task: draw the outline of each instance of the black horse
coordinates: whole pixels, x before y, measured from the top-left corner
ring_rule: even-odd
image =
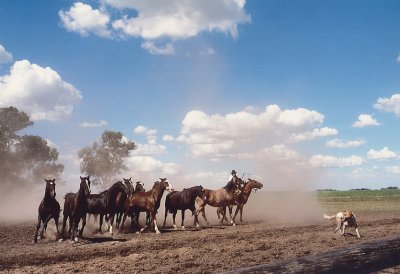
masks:
[[[196,186],[189,188],[182,191],[174,191],[167,194],[165,202],[165,215],[164,222],[163,226],[165,227],[166,221],[167,216],[169,212],[173,214],[173,226],[176,230],[175,218],[178,210],[181,210],[182,218],[182,224],[181,222],[182,229],[185,229],[184,224],[184,218],[185,210],[188,209],[192,211],[192,215],[194,215],[196,227],[199,227],[198,219],[198,215],[195,206],[195,202],[197,197],[201,198],[202,200],[206,200],[205,191],[202,186]]]
[[[55,179],[51,180],[45,179],[46,183],[45,195],[40,204],[38,210],[38,222],[37,224],[33,242],[35,243],[37,242],[38,232],[40,228],[42,221],[43,223],[43,228],[40,234],[43,239],[49,220],[53,218],[55,222],[57,233],[58,238],[59,234],[58,224],[60,212],[60,206],[58,202],[55,198],[56,197],[55,184]]]
[[[80,177],[81,182],[80,183],[80,187],[78,193],[67,193],[65,196],[64,208],[63,213],[63,218],[62,236],[63,238],[67,219],[69,218],[69,229],[71,232],[71,240],[77,242],[78,240],[77,233],[79,221],[86,215],[88,209],[88,205],[87,198],[90,193],[90,184],[91,184],[89,175],[86,177]]]
[[[110,215],[110,234],[113,235],[112,224],[113,226],[114,217],[117,211],[117,205],[116,203],[117,197],[121,193],[126,196],[128,195],[128,189],[120,180],[112,185],[109,189],[102,192],[98,194],[90,194],[87,198],[87,202],[88,206],[87,213],[92,214],[100,214],[100,219],[99,232],[102,233],[102,229],[103,219],[104,216]],[[86,224],[86,213],[82,220],[82,227],[80,231],[80,235],[82,235],[84,228]]]

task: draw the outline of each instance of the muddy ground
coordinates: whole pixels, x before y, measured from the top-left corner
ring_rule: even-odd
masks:
[[[216,221],[209,227],[197,230],[189,226],[186,231],[174,230],[170,227],[162,231],[160,235],[150,232],[139,234],[117,231],[112,239],[107,232],[102,235],[94,234],[89,230],[84,234],[85,238],[78,243],[68,241],[58,242],[54,240],[54,226],[52,221],[48,229],[47,238],[33,245],[32,241],[35,227],[34,223],[8,224],[0,224],[0,271],[40,273],[82,272],[175,273],[213,273],[226,271],[254,265],[276,262],[297,257],[319,253],[367,241],[399,235],[400,231],[400,216],[387,212],[357,216],[362,239],[355,238],[354,229],[349,228],[345,237],[333,232],[335,225],[333,221],[323,219],[309,224],[275,224],[271,221],[247,222],[234,227],[217,225]],[[399,273],[400,268],[396,267],[385,273]]]

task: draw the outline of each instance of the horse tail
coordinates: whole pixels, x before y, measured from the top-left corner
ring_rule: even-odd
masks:
[[[336,215],[332,215],[330,216],[325,214],[322,216],[326,219],[327,219],[331,220],[336,218]]]

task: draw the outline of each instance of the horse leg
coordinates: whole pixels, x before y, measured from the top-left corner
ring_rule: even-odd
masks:
[[[165,215],[163,224],[163,228],[165,228],[166,224],[166,220],[168,213],[168,208],[165,208]]]
[[[232,210],[233,206],[228,206],[230,218],[232,226],[236,226],[236,225],[233,219],[232,214]]]
[[[156,212],[153,212],[151,215],[151,220],[154,224],[155,230],[157,234],[160,234],[161,233],[158,228],[157,223],[156,216]]]
[[[233,217],[234,222],[235,220],[235,219],[240,209],[240,206],[237,206],[235,212],[234,216]],[[240,218],[241,220],[241,217]]]
[[[222,217],[219,223],[221,225],[223,225],[223,223],[226,218],[226,206],[220,207],[221,209],[221,211]]]
[[[141,229],[140,228],[140,233],[141,233],[146,229],[149,224],[148,224],[146,220],[145,226]],[[154,214],[151,214],[151,218],[153,215]]]
[[[84,228],[86,224],[86,214],[84,214],[81,219],[82,219],[82,226],[79,232],[79,237],[83,238],[83,234]]]
[[[196,226],[197,230],[200,226],[199,227],[198,215],[195,209],[192,210],[192,215],[194,215],[194,225]]]
[[[36,243],[37,241],[38,232],[40,228],[41,222],[41,218],[39,214],[38,217],[38,222],[36,227],[36,231],[34,237],[33,243]]]
[[[206,222],[206,223],[209,227],[210,225],[206,217],[205,210],[205,206],[200,206],[202,207],[198,210],[198,214],[200,211],[203,217]]]
[[[240,208],[240,222],[243,222],[242,216],[243,210],[244,205],[241,205]]]
[[[175,223],[176,217],[177,212],[174,212],[173,215],[173,225],[174,229],[177,229],[176,222]]]
[[[123,213],[121,226],[120,227],[121,231],[123,229],[125,221],[126,221],[127,215],[126,213]]]
[[[99,233],[102,234],[102,228],[104,215],[102,214],[100,214],[99,229]]]
[[[184,231],[185,229],[184,224],[185,210],[183,210],[185,209],[181,210],[182,220],[181,227]]]
[[[78,237],[76,237],[78,224],[79,220],[80,219],[76,220],[77,219],[74,215],[70,220],[70,222],[72,218],[71,227],[72,225],[71,237],[71,241],[74,242],[78,242]]]
[[[43,223],[43,229],[42,227],[41,235],[43,239],[45,238],[45,234],[47,229],[47,225],[52,216],[49,214],[46,218],[44,222]]]
[[[63,239],[64,238],[64,234],[66,223],[68,216],[64,215],[63,216],[63,221],[61,235],[60,239]]]
[[[114,218],[115,214],[112,214],[110,217],[110,225],[109,232],[112,237],[113,235],[113,229],[112,225],[113,227]]]
[[[54,217],[55,224],[56,228],[57,236],[56,235],[56,240],[60,239],[59,228],[59,217]]]

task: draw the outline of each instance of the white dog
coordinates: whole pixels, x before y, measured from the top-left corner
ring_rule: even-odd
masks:
[[[355,216],[353,212],[349,211],[342,211],[344,212],[340,212],[335,215],[329,216],[325,214],[324,213],[324,218],[332,220],[332,219],[336,219],[336,222],[337,226],[334,232],[334,233],[339,230],[342,229],[341,231],[341,235],[344,235],[346,226],[353,227],[355,228],[357,235],[358,239],[360,236]]]

